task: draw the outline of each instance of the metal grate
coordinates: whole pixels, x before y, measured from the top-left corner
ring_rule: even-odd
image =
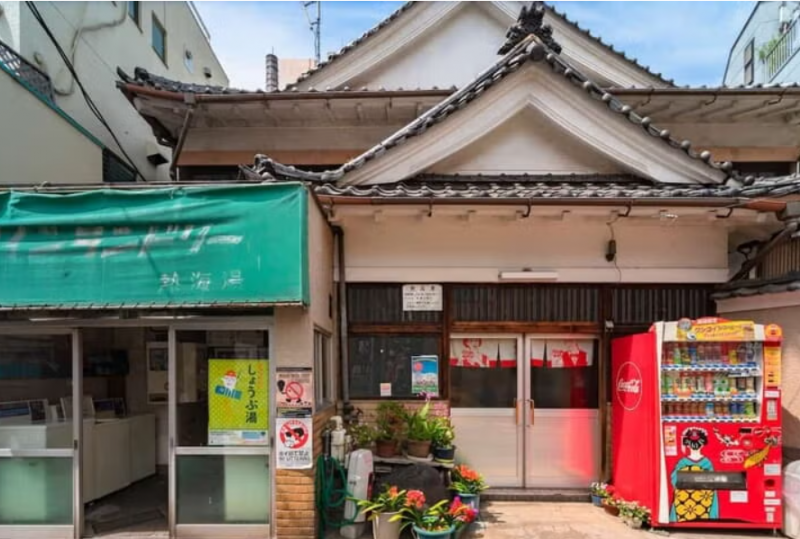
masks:
[[[461,285],[453,287],[452,312],[454,321],[539,322],[591,322],[599,320],[599,288],[586,286],[530,285]]]
[[[33,65],[0,40],[0,61],[6,69],[33,90],[54,104],[55,102],[52,83],[49,76]]]
[[[122,161],[119,157],[107,148],[103,148],[102,156],[103,160],[103,181],[106,183],[123,183],[136,181],[136,173],[134,169],[126,163]]]
[[[770,279],[783,277],[800,269],[800,239],[793,239],[775,247],[772,251],[766,254],[764,258],[760,263],[757,270],[757,277],[760,279]]]
[[[623,287],[612,289],[612,320],[619,325],[635,325],[648,324],[661,320],[675,320],[685,317],[694,319],[715,314],[715,306],[710,297],[714,287],[708,284],[699,286],[681,287],[656,286],[650,287]]]

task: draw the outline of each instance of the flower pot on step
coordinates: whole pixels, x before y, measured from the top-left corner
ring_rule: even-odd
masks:
[[[432,450],[434,459],[438,462],[446,463],[450,463],[454,462],[455,451],[456,449],[454,445],[453,447],[447,448],[433,447]]]
[[[471,506],[479,515],[480,511],[480,494],[462,493],[457,493],[456,496],[458,496],[463,504]]]
[[[605,505],[604,503],[603,507],[606,513],[607,513],[613,516],[618,516],[620,512],[619,508],[612,505]]]
[[[641,529],[643,524],[642,520],[634,518],[630,519],[625,523],[630,527],[636,529]]]
[[[402,521],[398,520],[394,522],[389,521],[399,513],[380,513],[373,521],[373,539],[399,539],[401,533]]]
[[[415,535],[417,539],[450,539],[454,531],[453,527],[443,531],[429,531],[421,529],[413,525],[414,536]]]
[[[420,458],[427,458],[430,453],[431,441],[424,441],[408,440],[408,452],[409,456]]]
[[[602,506],[603,498],[600,496],[592,494],[591,497],[592,504],[595,506],[600,507]]]
[[[397,453],[397,445],[395,441],[391,440],[376,440],[376,456],[384,458],[389,458],[394,457]]]

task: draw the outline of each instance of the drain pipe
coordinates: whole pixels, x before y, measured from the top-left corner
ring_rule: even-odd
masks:
[[[336,239],[338,268],[338,299],[339,315],[338,319],[339,339],[339,351],[341,374],[342,399],[343,403],[342,414],[347,423],[354,410],[350,400],[349,379],[348,328],[345,268],[345,257],[344,230],[339,226],[334,226],[333,231]]]

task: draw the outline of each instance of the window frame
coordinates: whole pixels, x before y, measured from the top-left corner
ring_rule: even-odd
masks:
[[[159,20],[155,13],[153,11],[152,16],[151,43],[152,49],[165,65],[167,65],[167,52],[168,38],[167,31],[163,24]],[[154,39],[156,30],[160,30],[162,35],[163,47],[163,57],[156,47],[155,41]]]
[[[141,2],[137,1],[129,1],[127,7],[127,16],[135,23],[137,27],[141,30]],[[134,13],[130,12],[133,7],[134,9]]]
[[[755,62],[754,39],[751,39],[745,47],[743,55],[744,64],[743,75],[743,80],[745,85],[750,85],[754,83],[754,70]]]
[[[328,332],[315,327],[314,331],[313,342],[314,366],[313,364],[314,382],[314,403],[315,413],[336,405],[337,396],[336,387],[335,366],[333,362],[332,335]]]

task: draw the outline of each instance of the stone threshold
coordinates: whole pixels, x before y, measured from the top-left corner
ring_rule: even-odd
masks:
[[[590,502],[590,498],[589,491],[585,489],[549,489],[527,488],[491,488],[481,494],[481,501],[508,501],[512,502],[519,501],[544,502]]]

